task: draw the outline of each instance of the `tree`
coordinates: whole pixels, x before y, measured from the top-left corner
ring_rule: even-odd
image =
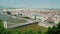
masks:
[[[47,34],[60,34],[60,23],[56,25],[58,26],[56,28],[55,24],[52,28],[48,28],[48,31],[44,33]]]
[[[38,29],[37,34],[41,34],[42,33],[40,29]]]
[[[0,34],[1,34],[3,30],[5,30],[3,26],[2,20],[0,20]]]
[[[11,15],[11,12],[7,11],[6,13],[10,15]]]
[[[60,30],[60,21],[59,24],[57,24],[58,29]]]

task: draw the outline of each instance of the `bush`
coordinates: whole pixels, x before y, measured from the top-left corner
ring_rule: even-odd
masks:
[[[52,28],[48,28],[48,31],[44,33],[47,34],[60,34],[60,22],[57,26],[56,28],[55,24]]]
[[[30,19],[30,17],[24,17],[22,18]]]
[[[32,30],[28,30],[24,32],[22,33],[24,34],[33,34]]]

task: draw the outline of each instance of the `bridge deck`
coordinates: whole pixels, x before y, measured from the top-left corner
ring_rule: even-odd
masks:
[[[38,23],[40,21],[32,21],[24,23],[15,24],[7,27],[9,28],[13,28],[22,26],[30,24]]]

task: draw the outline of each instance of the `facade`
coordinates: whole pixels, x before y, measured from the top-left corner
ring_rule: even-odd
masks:
[[[7,22],[6,21],[2,22],[4,23],[4,28],[8,29],[7,28]]]

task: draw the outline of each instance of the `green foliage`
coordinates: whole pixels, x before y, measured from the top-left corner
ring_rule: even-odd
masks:
[[[48,28],[48,31],[43,34],[60,34],[60,22],[59,25],[58,23],[56,27],[55,24],[52,28]]]
[[[15,30],[5,29],[3,25],[3,21],[1,19],[0,22],[0,34],[21,34],[20,31]]]
[[[19,14],[22,16],[24,14]]]
[[[12,30],[11,33],[12,34],[21,34],[21,32],[15,29],[16,30]]]
[[[31,31],[33,30],[28,30],[22,33],[25,34],[42,34],[41,30],[39,29],[35,32]]]
[[[22,18],[30,19],[30,17],[24,17]]]
[[[58,29],[60,30],[60,21],[59,24],[57,24]]]
[[[41,30],[39,28],[36,32],[32,32],[32,30],[28,30],[24,32],[21,33],[21,32],[15,29],[16,30],[10,29],[5,29],[3,26],[3,22],[4,21],[0,20],[0,34],[42,34]],[[58,26],[54,25],[51,29],[49,26],[48,30],[43,34],[60,34],[60,23],[58,24],[56,25]]]
[[[28,30],[24,32],[22,33],[24,34],[33,34],[32,30]]]
[[[11,12],[7,12],[9,11],[5,12],[10,15],[11,15]]]
[[[0,22],[0,28],[3,28],[3,24],[1,19]]]
[[[40,29],[39,28],[36,34],[41,34],[42,33]]]

